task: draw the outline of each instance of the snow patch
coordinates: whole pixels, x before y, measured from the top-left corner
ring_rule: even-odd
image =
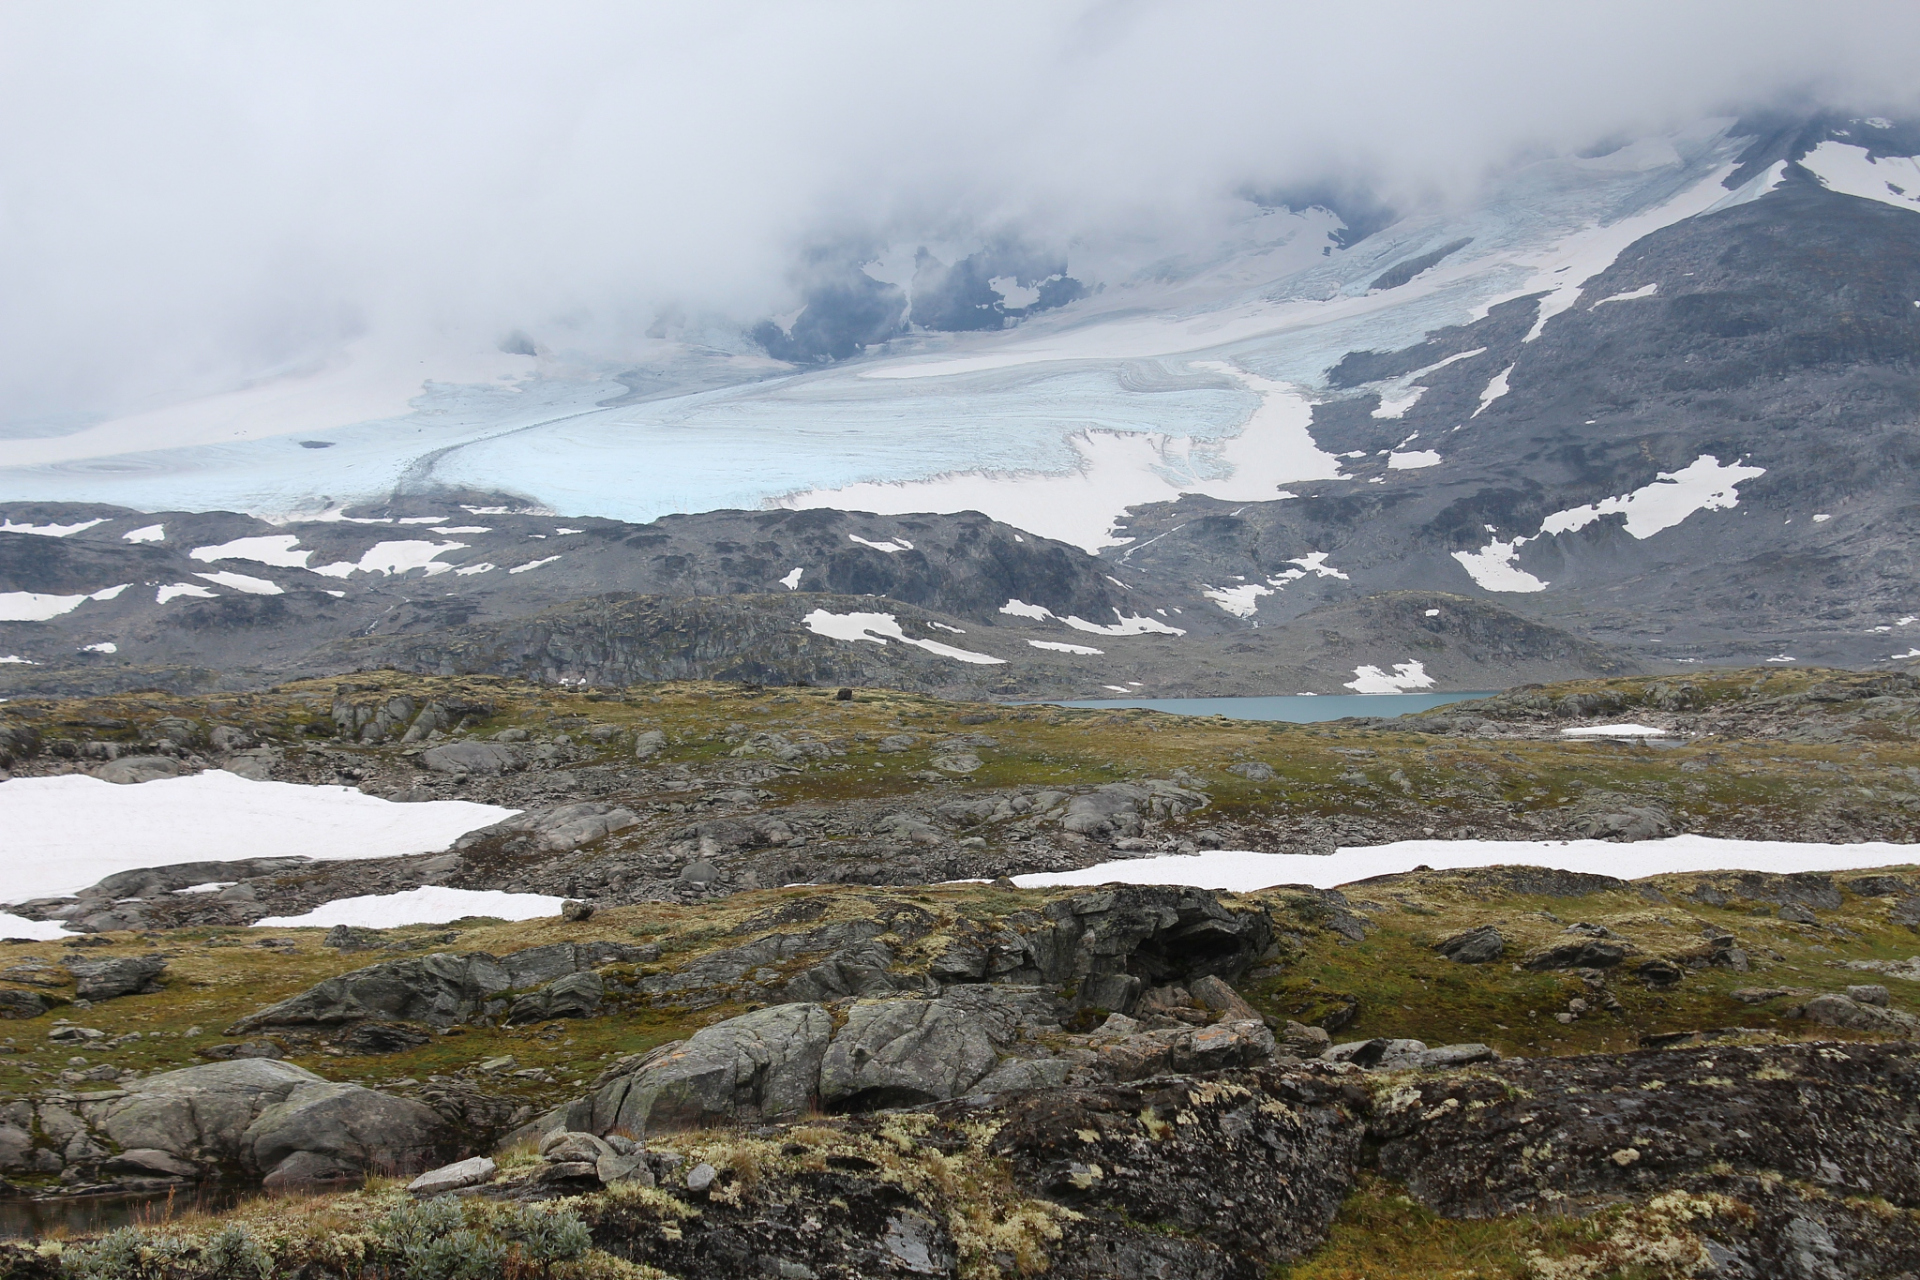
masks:
[[[1431,687],[1435,682],[1424,670],[1423,663],[1418,660],[1394,664],[1391,676],[1374,665],[1354,667],[1355,680],[1341,686],[1362,694],[1396,693]]]
[[[0,532],[5,532],[57,537],[64,537],[88,529],[105,522],[105,517],[67,525],[49,524],[45,525],[17,524],[7,519],[0,519]]]
[[[498,567],[494,564],[487,561],[481,563],[460,568],[454,571],[456,576],[471,576],[491,571]]]
[[[967,634],[964,629],[937,622],[929,621],[927,625],[954,634]]]
[[[155,524],[136,529],[123,534],[123,539],[131,543],[159,542],[164,541],[165,535],[164,524]]]
[[[302,915],[264,918],[253,923],[254,928],[328,928],[339,925],[372,928],[390,928],[418,924],[439,924],[469,917],[493,917],[513,921],[559,916],[564,899],[534,894],[460,889],[437,886],[424,886],[407,891],[334,900]]]
[[[17,655],[0,655],[0,665],[12,664],[31,665],[39,665],[38,663]]]
[[[849,533],[849,539],[854,542],[885,553],[891,554],[914,549],[913,544],[902,538],[878,542],[869,540]]]
[[[1027,639],[1026,644],[1038,649],[1090,656],[1104,656],[1104,651],[1096,648],[1068,643],[1033,639]]]
[[[815,634],[846,641],[868,641],[882,645],[893,639],[951,659],[978,665],[1002,665],[1004,659],[949,646],[936,641],[907,637],[894,614],[857,612],[844,615],[836,615],[824,610],[815,610],[803,619],[804,625]]]
[[[298,535],[266,535],[236,539],[226,543],[191,549],[189,557],[206,563],[230,559],[255,562],[274,567],[305,568],[312,551],[294,551],[299,541]]]
[[[1228,613],[1244,618],[1251,617],[1257,610],[1259,597],[1274,594],[1269,586],[1257,583],[1250,583],[1229,588],[1204,588],[1201,595],[1213,601]]]
[[[69,596],[28,592],[14,592],[0,593],[0,621],[45,621],[72,611],[88,600],[103,601],[114,599],[131,584],[121,584],[95,593]]]
[[[1800,165],[1814,174],[1830,190],[1911,210],[1920,210],[1920,157],[1871,157],[1867,148],[1827,140],[1799,160]]]
[[[789,590],[796,590],[801,580],[804,572],[804,567],[796,567],[778,581]]]
[[[1390,453],[1388,457],[1389,470],[1418,469],[1439,465],[1443,458],[1435,451],[1429,450]]]
[[[428,577],[451,570],[453,566],[435,559],[442,553],[467,547],[466,543],[451,541],[438,543],[422,540],[397,540],[377,542],[363,554],[358,561],[334,563],[316,568],[314,572],[330,577],[345,578],[356,572],[377,572],[390,575],[405,573],[413,569],[423,569]]]
[[[1651,283],[1634,290],[1614,294],[1597,300],[1592,304],[1592,308],[1609,303],[1633,300],[1654,296],[1658,290],[1658,283]]]
[[[1487,591],[1526,593],[1543,591],[1550,585],[1521,569],[1514,563],[1518,550],[1532,539],[1516,536],[1509,542],[1501,542],[1496,538],[1478,552],[1456,551],[1451,554],[1466,570],[1476,585]]]
[[[559,560],[562,556],[556,555],[529,562],[508,569],[509,574],[518,574],[530,571]]]
[[[198,577],[246,594],[267,595],[285,594],[283,588],[272,581],[228,571],[196,573]]]
[[[36,941],[51,940],[76,935],[67,930],[57,921],[32,921],[10,913],[0,912],[0,936],[9,939],[26,939]]]
[[[115,872],[192,861],[252,859],[268,848],[276,855],[333,860],[399,856],[443,850],[458,836],[514,815],[518,811],[464,801],[390,802],[347,787],[252,781],[218,770],[135,785],[117,785],[79,774],[0,781],[0,828],[10,836],[0,848],[0,881],[14,900],[71,894]]]
[[[1117,606],[1114,610],[1118,623],[1106,625],[1092,623],[1073,615],[1061,619],[1046,607],[1023,603],[1016,599],[1011,599],[998,611],[1006,615],[1025,617],[1043,621],[1057,621],[1077,630],[1114,637],[1152,633],[1183,636],[1186,632],[1148,617],[1123,615]]]
[[[1403,416],[1424,394],[1427,388],[1423,386],[1415,386],[1403,392],[1390,396],[1383,393],[1379,406],[1372,411],[1371,416],[1377,419],[1397,419]]]
[[[1481,394],[1478,406],[1469,418],[1476,418],[1490,406],[1493,402],[1509,393],[1509,377],[1515,367],[1510,365],[1505,369],[1493,376]]]
[[[1623,844],[1599,840],[1548,841],[1416,840],[1369,847],[1341,847],[1331,856],[1228,851],[1119,860],[1068,872],[1027,874],[1012,878],[1019,888],[1097,885],[1107,883],[1177,885],[1244,893],[1289,883],[1331,888],[1376,876],[1403,873],[1422,865],[1441,871],[1513,864],[1631,879],[1677,872],[1747,870],[1765,872],[1837,871],[1912,864],[1914,846],[1885,843],[1835,844],[1716,839],[1692,834]]]
[[[436,526],[430,531],[443,536],[470,534],[482,534],[492,532],[492,527],[468,525],[464,526]]]
[[[112,654],[117,653],[117,645],[113,642],[107,641],[81,647],[83,652],[92,652],[104,654]]]
[[[156,604],[164,604],[174,598],[182,596],[204,598],[215,598],[216,593],[197,583],[176,583],[158,586],[156,593]]]
[[[1541,534],[1558,534],[1582,529],[1607,513],[1626,513],[1625,530],[1637,539],[1644,539],[1678,524],[1697,511],[1730,509],[1738,505],[1737,485],[1765,473],[1765,469],[1737,464],[1722,465],[1714,455],[1703,455],[1680,472],[1658,474],[1655,482],[1628,494],[1551,514],[1542,523]]]
[[[1828,521],[1832,518],[1831,514],[1825,513],[1821,513],[1812,515],[1812,520],[1816,523],[1823,523]]]
[[[1630,723],[1622,723],[1566,728],[1561,731],[1563,735],[1581,737],[1638,737],[1663,736],[1667,733],[1666,729]]]

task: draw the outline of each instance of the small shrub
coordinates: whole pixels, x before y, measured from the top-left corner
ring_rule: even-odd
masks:
[[[238,1224],[229,1224],[204,1246],[201,1252],[201,1264],[209,1280],[264,1280],[271,1275],[273,1265],[272,1258],[246,1228]]]
[[[186,1246],[180,1241],[168,1236],[152,1236],[133,1228],[123,1228],[110,1233],[92,1244],[78,1246],[65,1251],[62,1256],[62,1273],[77,1280],[165,1280],[183,1259]]]
[[[543,1266],[580,1257],[592,1246],[591,1232],[571,1209],[561,1207],[547,1208],[535,1205],[517,1206],[498,1224],[504,1234],[520,1243],[522,1256],[526,1261]]]

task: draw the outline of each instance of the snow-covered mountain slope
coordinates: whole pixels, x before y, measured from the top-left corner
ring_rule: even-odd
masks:
[[[190,406],[146,419],[136,454],[126,424],[0,445],[0,513],[14,523],[80,522],[91,509],[33,502],[116,502],[141,511],[236,509],[297,525],[203,516],[195,547],[236,540],[305,560],[159,565],[172,548],[129,540],[115,554],[155,556],[151,574],[23,568],[10,583],[20,617],[132,608],[102,593],[138,579],[153,608],[307,592],[332,621],[300,632],[305,645],[346,623],[400,632],[519,617],[594,593],[869,592],[997,626],[1002,577],[1038,582],[1037,560],[1003,572],[960,545],[1046,546],[1065,576],[1005,591],[1073,645],[1069,617],[1108,629],[1129,618],[1166,618],[1191,636],[1267,633],[1314,609],[1404,589],[1453,593],[1663,662],[1775,659],[1869,665],[1919,657],[1904,631],[1920,608],[1908,556],[1920,402],[1920,208],[1914,202],[1920,129],[1890,120],[1715,121],[1592,156],[1540,160],[1506,175],[1473,207],[1407,216],[1356,239],[1328,211],[1249,208],[1247,232],[1215,255],[1163,261],[1001,329],[908,333],[839,363],[799,368],[738,344],[730,352],[660,340],[630,366],[586,369],[521,338],[489,383],[428,384],[404,416],[350,422],[388,375],[311,374],[307,401],[292,382],[222,400],[224,442]],[[337,520],[350,502],[409,495],[388,519],[434,509],[435,523],[405,534]],[[466,504],[554,514],[555,531],[465,532],[493,517],[456,511],[461,493],[504,494]],[[70,559],[155,522],[123,513],[64,542]],[[895,568],[830,581],[812,528],[842,559]],[[931,577],[903,572],[902,542],[944,548]],[[709,525],[614,525],[698,510],[725,515]],[[364,619],[358,602],[372,576],[398,595]],[[594,558],[561,549],[603,527],[613,529]],[[827,523],[760,529],[783,510]],[[981,516],[902,524],[909,514],[968,512]],[[1018,275],[986,282],[1024,298]],[[1368,658],[1385,672],[1414,654]]]

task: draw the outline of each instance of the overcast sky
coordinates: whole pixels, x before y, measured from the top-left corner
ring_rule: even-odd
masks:
[[[1180,245],[1217,226],[1235,190],[1339,175],[1363,177],[1399,200],[1460,199],[1514,158],[1773,102],[1817,101],[1894,113],[1910,106],[1920,52],[1920,5],[1609,0],[1605,3],[1042,3],[588,3],[34,4],[0,6],[0,420],[118,407],[221,386],[368,332],[383,341],[487,340],[513,328],[564,325],[612,353],[667,306],[750,319],[790,304],[791,269],[802,247],[836,236],[955,237],[1007,229],[1050,244],[1130,236]]]

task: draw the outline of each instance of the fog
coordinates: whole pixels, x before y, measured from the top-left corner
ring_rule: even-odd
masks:
[[[793,307],[800,264],[822,245],[968,241],[1008,235],[1075,257],[1118,260],[1206,244],[1240,210],[1235,192],[1330,182],[1366,187],[1399,206],[1467,199],[1492,172],[1539,155],[1761,106],[1824,104],[1894,115],[1911,105],[1920,11],[1910,4],[1696,3],[1179,3],[751,4],[194,4],[7,5],[0,22],[0,421],[61,424],[232,385],[317,359],[353,338],[401,349],[492,344],[513,329],[588,355],[621,359],[664,314],[715,333]]]

